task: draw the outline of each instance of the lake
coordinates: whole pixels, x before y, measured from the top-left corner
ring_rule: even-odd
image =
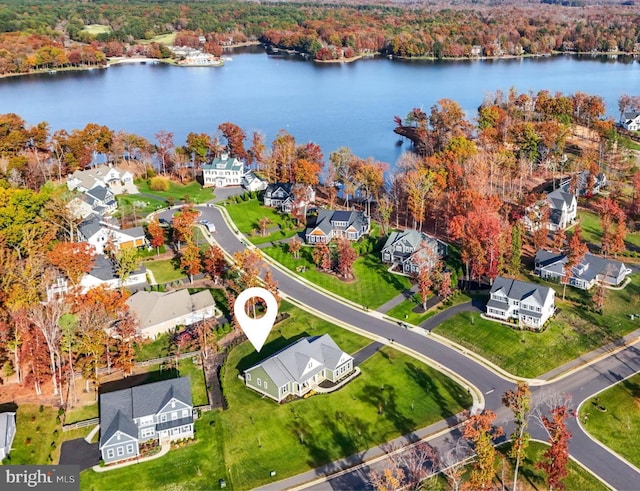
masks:
[[[260,46],[233,52],[223,67],[178,67],[162,64],[129,63],[91,71],[61,72],[0,79],[0,113],[16,112],[30,124],[48,121],[52,130],[81,128],[90,122],[106,125],[112,129],[136,133],[155,141],[154,134],[161,130],[174,132],[176,145],[182,145],[189,131],[215,134],[218,124],[229,121],[245,129],[250,144],[252,131],[262,132],[269,144],[281,128],[293,135],[298,143],[315,142],[321,146],[328,160],[328,154],[342,146],[348,146],[354,154],[393,164],[401,152],[409,148],[409,142],[399,145],[394,130],[393,115],[404,117],[415,106],[427,111],[438,99],[449,98],[457,101],[472,119],[486,94],[515,87],[521,92],[545,89],[569,94],[578,91],[603,96],[609,114],[618,119],[617,100],[622,93],[640,95],[640,62],[631,60],[567,56],[501,60],[448,61],[403,61],[373,58],[342,64],[320,64],[302,60],[296,55],[268,56]]]

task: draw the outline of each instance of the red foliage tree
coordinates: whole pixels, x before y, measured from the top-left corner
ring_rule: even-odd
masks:
[[[226,147],[231,156],[235,157],[243,161],[247,160],[248,155],[244,145],[244,141],[246,137],[245,132],[238,126],[230,122],[226,122],[219,125],[218,128],[222,134],[227,140],[227,145]]]
[[[545,460],[535,465],[547,473],[547,482],[550,489],[556,489],[561,490],[565,488],[563,480],[568,474],[567,466],[569,461],[569,454],[568,445],[572,435],[566,426],[566,421],[572,414],[566,406],[560,406],[552,408],[552,415],[551,419],[546,416],[542,416],[542,422],[548,433],[550,446],[543,455]]]
[[[353,272],[352,270],[353,264],[357,258],[357,254],[351,246],[349,239],[339,239],[337,242],[337,269],[340,276],[345,279],[349,279],[353,278]]]
[[[151,246],[156,248],[157,256],[159,253],[159,249],[164,243],[165,238],[164,235],[164,230],[160,225],[158,217],[154,214],[151,220],[147,226],[147,231],[150,237],[150,242]]]
[[[63,275],[70,280],[73,285],[77,285],[84,274],[90,272],[95,262],[96,253],[94,247],[86,242],[59,242],[47,253],[47,257],[51,264],[60,270]]]
[[[217,246],[210,246],[205,252],[203,262],[205,272],[213,279],[216,284],[220,283],[222,277],[226,271],[228,266],[222,249]]]
[[[463,437],[473,444],[476,455],[476,459],[474,463],[470,474],[469,489],[478,490],[490,489],[492,480],[495,472],[494,467],[495,463],[496,451],[493,444],[493,439],[502,435],[503,431],[501,427],[494,427],[493,424],[497,415],[492,411],[486,410],[481,413],[471,416],[465,423],[463,429]]]

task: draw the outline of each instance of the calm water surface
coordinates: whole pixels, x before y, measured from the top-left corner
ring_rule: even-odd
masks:
[[[405,116],[414,106],[427,110],[441,97],[456,100],[472,118],[486,94],[514,86],[521,92],[545,89],[567,93],[580,91],[604,97],[609,115],[617,117],[617,100],[621,93],[640,94],[640,63],[589,58],[561,57],[512,60],[443,62],[402,62],[379,58],[362,60],[348,64],[319,64],[302,61],[296,56],[267,56],[261,48],[253,48],[233,55],[224,67],[176,67],[160,64],[126,64],[83,72],[64,72],[0,79],[0,113],[15,112],[32,124],[47,120],[52,130],[81,128],[91,121],[142,135],[154,141],[154,134],[161,130],[174,131],[176,144],[182,144],[190,131],[214,134],[219,123],[230,121],[242,127],[250,138],[252,131],[261,131],[270,143],[281,128],[292,134],[298,143],[313,141],[322,146],[325,156],[342,146],[347,146],[357,155],[393,163],[408,144],[400,145],[393,131],[393,115]]]

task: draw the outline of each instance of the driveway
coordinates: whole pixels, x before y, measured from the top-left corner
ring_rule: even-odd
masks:
[[[81,471],[98,464],[100,459],[99,444],[95,443],[90,444],[86,442],[84,438],[76,439],[62,442],[59,465],[79,465]]]

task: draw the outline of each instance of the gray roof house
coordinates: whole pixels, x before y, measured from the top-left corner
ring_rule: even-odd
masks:
[[[307,205],[315,201],[315,192],[311,186],[295,185],[292,183],[272,183],[267,186],[263,197],[264,205],[275,208],[280,212],[287,213],[291,213],[297,195],[305,195],[301,198],[302,204]]]
[[[626,129],[630,131],[640,131],[640,112],[634,111],[632,112],[627,112],[623,114],[620,122],[622,126]]]
[[[305,239],[307,243],[328,243],[334,238],[345,238],[352,241],[357,241],[360,237],[369,233],[370,227],[370,219],[361,211],[349,211],[319,210],[317,217],[309,221],[305,233]]]
[[[589,187],[589,182],[591,174],[589,170],[584,170],[577,173],[576,178],[576,193],[581,196],[586,195]],[[594,176],[592,194],[598,194],[601,190],[601,189],[607,185],[607,179],[604,173],[600,172]],[[561,180],[560,188],[564,191],[568,193],[571,185],[571,177]]]
[[[328,334],[320,336],[302,338],[293,344],[267,358],[244,372],[245,385],[280,403],[289,396],[296,396],[301,397],[316,387],[325,380],[336,382],[351,374],[354,368],[353,357],[341,350]]]
[[[551,288],[503,277],[497,277],[494,281],[490,293],[490,299],[487,304],[487,315],[504,321],[513,319],[517,320],[518,324],[536,329],[541,329],[545,323],[555,312],[555,291]]]
[[[7,457],[10,453],[12,444],[15,436],[16,430],[15,412],[5,412],[0,414],[0,461]]]
[[[114,262],[108,257],[102,254],[97,254],[95,259],[93,268],[81,278],[80,282],[83,292],[101,285],[107,288],[117,288],[122,286],[134,289],[142,288],[148,285],[145,265],[141,264],[139,268],[129,274],[129,275],[123,282],[118,275]]]
[[[245,173],[244,163],[240,160],[225,153],[223,153],[220,157],[216,157],[211,163],[202,166],[203,181],[204,187],[216,186],[214,187],[239,186],[242,184],[242,178]]]
[[[85,199],[90,205],[96,214],[103,215],[111,213],[117,209],[117,203],[113,193],[104,186],[99,185],[90,189],[85,192]]]
[[[611,286],[619,286],[633,271],[623,263],[613,259],[586,253],[582,261],[572,269],[568,284],[577,288],[588,290],[599,281]],[[542,278],[558,282],[562,279],[564,272],[564,266],[568,260],[566,255],[539,249],[536,254],[534,262],[534,272]]]
[[[549,218],[546,225],[549,230],[554,231],[565,228],[574,222],[577,217],[577,201],[575,195],[564,191],[561,187],[546,195],[546,203],[549,209]],[[532,231],[537,228],[542,224],[531,219],[531,215],[539,212],[545,202],[537,203],[528,208],[528,213],[525,214],[523,221],[528,230]]]
[[[79,241],[85,241],[94,246],[97,254],[103,254],[105,245],[111,240],[116,250],[133,247],[146,247],[148,244],[143,227],[134,227],[127,229],[122,229],[108,223],[95,214],[92,214],[78,225],[78,231]]]
[[[381,251],[382,262],[394,265],[402,270],[406,274],[411,274],[418,273],[421,266],[426,264],[430,267],[435,266],[436,261],[447,254],[447,244],[425,233],[414,230],[406,230],[404,231],[395,231],[390,234]]]
[[[210,291],[206,290],[191,294],[185,289],[168,292],[154,292],[138,291],[127,299],[127,303],[132,312],[136,314],[139,321],[140,330],[141,334],[148,338],[154,338],[159,334],[181,325],[187,326],[215,316],[216,312],[215,302]]]
[[[133,174],[127,170],[109,165],[99,165],[85,170],[77,170],[73,173],[67,176],[67,185],[69,190],[77,190],[84,193],[97,186],[102,186],[110,189],[115,195],[126,193],[133,194],[137,194],[138,191],[133,182],[134,178]]]
[[[153,439],[158,440],[162,443],[193,437],[193,408],[190,381],[189,377],[180,377],[102,394],[99,399],[100,415],[100,437],[99,448],[104,462],[108,463],[135,458],[140,455],[140,444]]]

